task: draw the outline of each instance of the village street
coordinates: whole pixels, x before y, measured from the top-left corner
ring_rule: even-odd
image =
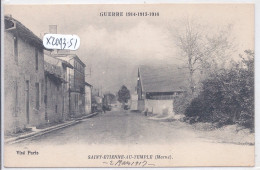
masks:
[[[129,145],[148,144],[166,144],[173,143],[200,142],[213,143],[214,139],[210,140],[205,133],[194,130],[192,126],[182,122],[177,121],[171,122],[160,120],[154,120],[148,117],[144,116],[144,114],[139,112],[133,112],[129,110],[124,110],[121,108],[115,107],[117,108],[112,108],[112,111],[108,111],[105,113],[101,113],[91,118],[82,120],[81,122],[75,125],[66,128],[51,132],[41,136],[19,143],[19,146],[23,145],[32,144],[46,144],[55,145],[72,144],[76,143],[79,144],[125,144]]]
[[[141,113],[132,112],[128,110],[124,110],[120,108],[113,108],[112,111],[108,111],[105,113],[101,113],[93,118],[86,119],[79,123],[73,126],[46,134],[28,141],[22,142],[25,144],[49,144],[54,145],[79,143],[86,144],[155,144],[153,143],[161,144],[165,143],[174,142],[189,140],[192,138],[195,138],[195,134],[187,133],[182,129],[170,127],[168,122],[161,122],[154,120],[150,120]],[[18,144],[21,145],[22,143]]]
[[[174,159],[178,164],[175,165],[185,165],[195,161],[196,165],[224,165],[222,162],[232,165],[236,163],[236,160],[240,160],[240,164],[247,165],[251,164],[248,158],[252,157],[254,146],[246,145],[240,145],[229,143],[219,143],[214,140],[207,139],[207,134],[199,133],[193,129],[191,125],[178,121],[168,122],[160,120],[153,120],[150,118],[145,116],[141,113],[133,112],[119,108],[113,108],[112,110],[84,120],[78,124],[62,129],[28,140],[15,144],[18,149],[27,149],[35,151],[35,149],[41,154],[48,154],[47,150],[52,153],[61,153],[61,156],[70,158],[72,152],[78,155],[81,159],[85,160],[87,155],[92,154],[104,154],[111,153],[126,154],[125,152],[121,153],[117,148],[127,148],[131,150],[134,148],[139,148],[135,153],[144,154],[152,150],[157,153],[173,153],[175,157]],[[139,149],[145,147],[146,149],[142,151]],[[165,151],[164,147],[170,148]],[[113,152],[108,152],[110,148]]]

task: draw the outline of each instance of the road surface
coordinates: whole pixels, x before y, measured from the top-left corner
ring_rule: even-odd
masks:
[[[14,147],[6,148],[6,157],[12,159],[23,159],[17,166],[24,166],[25,164],[37,166],[46,166],[46,160],[49,166],[77,167],[79,164],[86,167],[97,166],[108,166],[107,162],[100,160],[88,160],[88,155],[120,154],[159,154],[166,155],[171,154],[174,158],[160,163],[156,160],[149,161],[155,165],[174,166],[186,166],[190,165],[197,166],[249,166],[254,164],[254,146],[244,145],[239,145],[228,143],[219,143],[213,140],[208,140],[207,135],[203,133],[204,137],[193,128],[193,126],[178,121],[168,122],[164,122],[161,120],[153,120],[139,113],[123,110],[119,108],[113,108],[113,110],[82,121],[75,125],[62,129],[28,140],[18,143]],[[29,150],[38,153],[37,159],[33,157],[22,157],[15,152]],[[62,161],[55,161],[58,159]]]
[[[124,110],[119,108],[113,108],[113,110],[103,113],[91,118],[83,120],[83,121],[75,125],[62,129],[40,136],[28,141],[22,142],[28,144],[48,144],[48,143],[53,145],[58,144],[58,145],[72,143],[99,144],[167,144],[175,142],[183,142],[189,140],[197,140],[196,134],[188,130],[187,127],[180,126],[177,122],[175,123],[164,122],[156,120],[152,120],[145,117],[142,113],[132,112],[128,110]]]

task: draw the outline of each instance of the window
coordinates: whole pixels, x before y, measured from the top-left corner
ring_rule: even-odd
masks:
[[[38,110],[39,110],[39,106],[40,102],[39,101],[40,97],[39,90],[39,83],[35,83],[36,93],[36,102],[35,100],[36,104],[35,108]]]
[[[35,48],[35,67],[37,71],[38,69],[38,50],[39,49]]]
[[[77,109],[79,109],[79,93],[77,96]]]
[[[75,108],[76,110],[79,109],[79,94],[75,94]]]
[[[75,98],[75,107],[77,110],[78,106],[78,95],[76,93]]]
[[[42,78],[41,85],[41,103],[45,102],[44,101],[44,94],[43,96],[44,92],[44,80]]]
[[[14,37],[14,59],[16,64],[18,64],[18,39],[15,35]]]

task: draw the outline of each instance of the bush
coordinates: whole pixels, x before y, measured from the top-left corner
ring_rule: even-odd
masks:
[[[189,105],[192,99],[193,99],[193,94],[192,96],[191,92],[186,92],[188,93],[182,93],[184,94],[175,97],[173,101],[173,109],[174,113],[179,114],[184,114],[185,110]]]
[[[217,123],[219,127],[220,126],[237,123],[251,129],[254,129],[254,53],[250,51],[246,51],[248,58],[246,59],[242,58],[242,63],[237,64],[233,65],[231,69],[225,70],[221,70],[220,72],[212,74],[210,77],[202,82],[202,89],[200,93],[197,97],[193,98],[190,103],[185,110],[185,115],[190,118],[195,117],[197,121]]]

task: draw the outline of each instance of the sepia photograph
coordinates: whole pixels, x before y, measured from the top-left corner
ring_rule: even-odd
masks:
[[[2,77],[3,91],[2,112],[4,140],[3,166],[7,168],[14,167],[58,167],[62,168],[75,167],[108,167],[112,168],[169,167],[201,167],[216,166],[235,167],[239,166],[250,167],[255,166],[255,77],[255,7],[253,3],[242,3],[152,4],[29,4],[7,4],[3,5],[2,28]]]

